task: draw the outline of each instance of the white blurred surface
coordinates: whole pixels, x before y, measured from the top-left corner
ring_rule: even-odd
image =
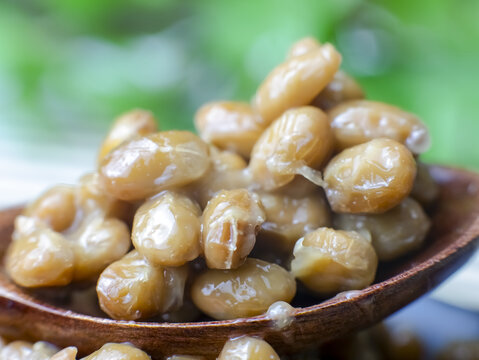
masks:
[[[96,155],[97,147],[84,146],[80,141],[70,138],[68,143],[64,142],[55,143],[42,141],[37,144],[28,144],[3,138],[0,134],[0,207],[4,208],[28,202],[52,185],[61,183],[74,184],[80,176],[95,169],[94,159]]]

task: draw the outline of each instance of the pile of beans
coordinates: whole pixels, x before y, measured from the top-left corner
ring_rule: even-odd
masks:
[[[365,288],[374,281],[378,262],[396,259],[420,247],[430,227],[430,221],[423,209],[435,200],[438,190],[425,165],[418,161],[418,156],[428,148],[430,141],[427,128],[417,117],[393,106],[364,99],[364,92],[350,76],[340,69],[341,56],[331,44],[321,44],[309,37],[293,44],[284,62],[271,72],[259,87],[251,103],[228,101],[209,102],[197,111],[194,121],[199,136],[187,131],[158,131],[158,122],[149,111],[135,110],[122,115],[115,122],[100,148],[96,171],[81,178],[76,186],[56,185],[31,203],[15,221],[15,229],[5,262],[8,275],[21,287],[36,288],[95,283],[100,308],[113,319],[140,320],[156,317],[192,321],[198,318],[199,310],[213,319],[232,319],[263,314],[276,302],[291,302],[296,295],[298,281],[302,290],[322,298],[344,291]]]
[[[25,341],[13,341],[8,344],[0,337],[0,360],[76,360],[78,349],[73,346],[65,348],[61,350],[49,343],[40,341],[33,344]],[[230,360],[240,353],[241,359],[260,360],[279,360],[280,358],[271,346],[263,340],[251,337],[243,336],[226,341],[224,346],[217,360]],[[107,343],[98,350],[87,356],[81,359],[84,360],[151,360],[150,356],[141,350],[128,343]],[[180,355],[171,355],[164,360],[205,360],[204,356]]]
[[[389,327],[381,323],[372,327],[325,344],[319,347],[308,349],[300,353],[281,357],[284,360],[324,359],[331,360],[398,360],[402,359],[419,360],[432,357],[427,356],[421,339],[412,331],[404,327]],[[71,346],[60,350],[54,345],[41,341],[33,344],[25,341],[13,341],[8,343],[0,337],[0,360],[75,360],[77,356],[77,347]],[[271,346],[263,340],[252,337],[243,336],[227,340],[216,360],[279,360],[280,358]],[[107,343],[96,351],[81,360],[151,360],[150,355],[128,343]],[[443,345],[440,350],[433,358],[439,360],[460,360],[477,359],[479,355],[479,342],[472,340],[464,340]],[[178,354],[165,357],[164,360],[207,360],[203,356]]]

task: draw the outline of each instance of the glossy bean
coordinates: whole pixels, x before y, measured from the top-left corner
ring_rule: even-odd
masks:
[[[154,133],[158,131],[157,122],[153,115],[150,111],[139,109],[135,109],[119,116],[114,122],[100,148],[98,156],[98,162],[100,163],[105,156],[114,149],[124,142],[139,136],[145,136]]]
[[[334,218],[334,224],[337,229],[360,231],[360,230],[366,230],[370,232],[372,237],[372,243],[380,260],[385,261],[392,260],[420,247],[430,227],[431,223],[420,204],[411,198],[407,198],[399,204],[399,205],[388,211],[382,214],[337,214]]]
[[[243,336],[238,338],[228,340],[225,344],[217,360],[233,360],[231,359],[240,360],[281,360],[275,351],[266,341],[252,337],[247,336]]]
[[[364,288],[371,284],[374,279],[378,263],[377,256],[369,239],[356,232],[341,231],[328,228],[321,228],[307,234],[296,243],[294,250],[294,258],[291,264],[291,273],[300,280],[312,291],[322,294],[332,294],[344,291]]]
[[[270,305],[278,301],[290,302],[296,291],[296,284],[293,277],[283,267],[256,259],[248,258],[242,266],[233,270],[208,270],[197,277],[194,281],[191,292],[193,301],[198,308],[211,317],[219,320],[253,316],[261,314],[267,311]]]
[[[221,191],[209,201],[203,213],[202,236],[202,245],[206,261],[209,268],[218,269],[233,269],[242,265],[246,258],[253,248],[256,240],[256,236],[265,218],[264,211],[257,195],[249,192],[244,189],[236,189],[238,190]]]
[[[187,271],[184,267],[174,268],[166,268],[153,266],[140,254],[135,250],[108,266],[99,277],[97,285],[97,291],[100,307],[111,317],[115,319],[130,320],[144,319],[170,310],[175,306],[181,305]]]
[[[365,100],[358,101],[349,101],[341,104],[335,107],[328,112],[336,141],[336,150],[340,151],[353,146],[364,143],[375,138],[389,138],[397,141],[405,145],[412,153],[417,154],[425,152],[430,146],[430,138],[428,130],[424,124],[416,116],[391,105],[373,101]]]
[[[254,111],[250,104],[230,101],[217,102],[209,103],[201,107],[197,112],[195,116],[195,125],[202,139],[214,145],[223,150],[235,152],[248,159],[255,143],[267,126],[264,122],[259,114]]]
[[[265,122],[269,124],[277,118],[288,109],[309,104],[313,99],[333,78],[341,63],[341,56],[331,44],[325,44],[317,49],[298,56],[291,57],[283,63],[276,67],[267,77],[260,86],[253,101],[253,106],[259,113]]]
[[[170,191],[166,191],[144,203],[136,212],[132,230],[132,242],[136,249],[154,265],[171,266],[180,266],[196,258],[201,253],[200,241],[201,233],[200,208],[186,196]]]
[[[316,97],[312,102],[312,105],[316,106],[326,111],[335,107],[344,102],[362,99],[364,98],[364,92],[360,85],[352,77],[342,70],[338,70],[335,74],[333,79]]]
[[[51,188],[42,194],[33,202],[27,206],[23,212],[23,215],[39,219],[45,222],[55,231],[62,231],[68,228],[72,223],[75,217],[76,211],[75,188],[71,186],[62,185],[58,185]]]
[[[230,190],[249,187],[251,183],[251,177],[248,171],[245,171],[247,165],[244,159],[240,156],[234,153],[227,151],[221,151],[211,146],[210,152],[211,160],[211,166],[201,178],[182,189],[183,191],[198,202],[203,210],[206,206],[207,202],[217,194],[220,190]]]
[[[328,164],[324,172],[324,180],[326,184],[326,194],[333,211],[343,213],[382,213],[396,206],[410,194],[416,174],[416,165],[413,156],[405,146],[393,140],[381,138],[372,140],[364,144],[358,145],[345,150],[332,159]]]
[[[91,280],[96,278],[109,264],[119,259],[128,252],[131,245],[130,232],[127,226],[122,222],[116,219],[105,219],[93,216],[84,220],[78,228],[66,235],[71,244],[75,259],[74,275],[73,280],[78,281]]]
[[[313,170],[319,168],[329,159],[334,145],[328,118],[321,110],[309,106],[288,110],[268,127],[257,142],[253,149],[249,167],[253,180],[266,190],[273,190],[285,185],[292,181],[297,173],[314,180],[314,176],[319,177]]]
[[[36,219],[23,216],[18,216],[15,221],[15,230],[13,235],[12,242],[9,247],[5,259],[5,266],[8,274],[16,283],[22,286],[27,287],[54,286],[65,285],[71,282],[74,272],[74,253],[68,240],[60,234],[50,229]]]
[[[417,173],[411,193],[411,196],[425,207],[429,206],[437,200],[439,196],[440,190],[439,186],[431,175],[428,165],[427,165],[419,161],[417,163]]]
[[[184,131],[166,131],[139,138],[121,145],[107,155],[101,162],[99,168],[100,182],[107,193],[119,199],[126,200],[140,200],[153,195],[163,190],[175,188],[188,184],[201,177],[206,171],[210,164],[207,144],[194,134]]]
[[[111,360],[115,359],[122,360],[152,360],[146,353],[130,344],[125,344],[107,343],[98,350],[83,359],[84,360]]]

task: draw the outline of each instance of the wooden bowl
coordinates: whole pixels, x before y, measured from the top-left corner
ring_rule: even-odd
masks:
[[[467,171],[438,166],[431,169],[433,176],[441,187],[440,198],[431,215],[433,224],[429,238],[420,250],[404,258],[380,267],[376,283],[363,290],[346,293],[315,305],[296,308],[293,323],[282,329],[275,327],[273,321],[264,315],[236,320],[189,323],[163,323],[120,321],[84,315],[53,306],[32,297],[27,292],[13,284],[5,275],[0,274],[0,332],[12,336],[52,342],[62,347],[76,345],[82,354],[92,352],[107,342],[130,342],[147,352],[156,360],[172,354],[196,354],[215,358],[228,338],[246,334],[264,338],[279,352],[294,352],[309,346],[315,346],[376,323],[432,289],[462,265],[474,252],[479,235],[479,175]],[[11,209],[0,212],[0,251],[4,251],[10,240],[14,219],[21,209]]]

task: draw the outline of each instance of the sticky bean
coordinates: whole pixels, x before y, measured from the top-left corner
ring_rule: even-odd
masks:
[[[340,153],[329,162],[324,172],[324,178],[326,185],[326,194],[333,211],[343,213],[379,213],[387,211],[397,205],[408,196],[412,188],[416,172],[416,165],[413,156],[405,146],[393,140],[380,138],[372,140],[366,143],[349,148]]]
[[[76,360],[76,356],[78,351],[76,347],[68,347],[64,349],[53,355],[49,360]]]
[[[425,125],[414,115],[406,112],[396,107],[386,104],[378,102],[366,100],[361,100],[357,101],[349,101],[341,104],[335,107],[328,112],[336,141],[336,150],[340,151],[376,138],[389,138],[397,141],[407,146],[410,151],[415,154],[419,154],[424,152],[430,147],[430,138],[429,133]]]
[[[27,287],[51,286],[66,285],[72,281],[74,270],[74,254],[68,241],[64,236],[50,229],[44,224],[37,219],[20,216],[15,219],[15,230],[13,236],[12,242],[9,247],[5,258],[6,264],[6,269],[9,275],[17,284]]]
[[[170,310],[175,306],[181,305],[187,271],[184,267],[172,268],[154,267],[140,254],[135,250],[108,266],[99,277],[97,285],[97,291],[100,307],[111,317],[115,319],[132,320],[144,319]]]
[[[266,127],[266,125],[259,114],[255,112],[251,106],[246,103],[227,101],[209,103],[201,107],[197,112],[195,116],[195,125],[202,139],[216,146],[221,149],[238,153],[245,158],[249,158],[252,149],[255,143]]]
[[[264,219],[264,211],[256,194],[253,194],[244,189],[236,189],[238,190],[222,191],[220,192],[208,202],[203,214],[202,237],[202,245],[206,261],[209,268],[220,269],[234,269],[241,265],[253,248],[256,240],[256,236]]]
[[[266,312],[270,305],[277,301],[290,302],[296,291],[296,284],[293,277],[283,268],[275,264],[248,257],[242,266],[233,270],[208,270],[197,277],[194,281],[191,292],[193,301],[198,308],[211,317],[219,320],[253,316]]]
[[[0,351],[0,360],[27,360],[33,357],[33,345],[25,341],[15,341],[10,343],[4,347]]]
[[[316,49],[298,56],[291,57],[285,62],[274,69],[267,77],[260,86],[253,101],[253,106],[259,113],[265,122],[269,124],[277,118],[288,109],[309,104],[313,99],[332,80],[334,75],[339,68],[341,61],[341,56],[331,44],[326,44]]]
[[[352,100],[364,99],[364,92],[360,86],[352,77],[342,70],[338,70],[333,79],[318,95],[312,102],[312,105],[316,106],[326,111],[344,102]]]
[[[322,111],[310,106],[293,109],[287,111],[267,128],[255,145],[253,149],[249,167],[253,180],[266,190],[273,190],[287,184],[293,180],[296,174],[301,174],[314,182],[316,175],[313,170],[320,167],[328,160],[333,148],[333,139],[328,118]]]
[[[259,194],[261,202],[265,211],[266,221],[262,224],[258,242],[265,243],[266,251],[273,250],[291,254],[297,240],[306,234],[320,227],[331,225],[331,215],[323,193],[318,190],[308,196],[299,197],[289,196],[281,194],[261,193]]]
[[[71,244],[75,259],[74,275],[73,280],[79,281],[95,279],[109,264],[121,258],[129,249],[131,244],[129,228],[123,222],[116,219],[104,219],[94,215],[85,219],[78,228],[66,235]]]
[[[71,186],[61,185],[57,185],[41,195],[32,203],[25,208],[23,215],[39,219],[45,221],[54,231],[62,231],[68,228],[72,223],[75,217],[76,212],[75,195],[75,188]]]
[[[211,146],[210,150],[211,162],[211,166],[202,177],[181,190],[197,201],[204,210],[208,201],[221,190],[230,190],[249,187],[251,183],[251,177],[248,171],[244,171],[247,165],[244,159],[237,154],[227,151],[221,151]]]
[[[83,359],[84,360],[110,360],[114,359],[129,360],[152,360],[146,353],[130,344],[123,344],[107,343],[98,350]]]
[[[431,223],[419,203],[410,198],[405,198],[399,205],[388,211],[382,214],[337,214],[334,219],[335,226],[339,229],[359,231],[366,230],[370,232],[372,237],[372,243],[380,260],[385,261],[392,260],[409,252],[420,247],[430,227]]]
[[[341,231],[328,228],[321,228],[307,234],[296,243],[294,250],[294,258],[291,264],[291,273],[300,280],[312,291],[323,294],[331,294],[348,290],[361,289],[371,284],[374,279],[378,262],[376,253],[369,239],[356,232]]]
[[[123,200],[139,200],[153,195],[163,190],[170,189],[188,184],[199,178],[205,173],[209,166],[208,146],[198,137],[190,132],[182,131],[166,131],[139,138],[122,144],[102,159],[99,168],[100,182],[103,187],[110,195]]]
[[[311,37],[306,37],[299,40],[293,44],[288,52],[287,56],[287,60],[294,57],[301,56],[312,51],[319,49],[321,45],[315,38]]]
[[[430,205],[438,198],[440,189],[439,190],[439,186],[432,177],[428,166],[418,160],[417,165],[417,173],[411,193],[411,196],[424,206],[426,207]]]
[[[98,156],[98,162],[101,162],[104,157],[110,152],[124,142],[139,136],[145,136],[158,131],[156,123],[156,120],[150,111],[140,109],[136,109],[121,115],[116,119],[101,146]]]
[[[228,360],[232,359],[241,360],[281,360],[275,351],[266,341],[248,336],[243,336],[238,338],[228,340],[225,344],[217,360]]]
[[[144,203],[137,211],[135,215],[132,232],[132,242],[136,249],[154,265],[173,266],[179,266],[196,258],[201,252],[200,242],[201,232],[201,223],[200,219],[201,211],[198,206],[186,196],[170,191],[166,191]]]

